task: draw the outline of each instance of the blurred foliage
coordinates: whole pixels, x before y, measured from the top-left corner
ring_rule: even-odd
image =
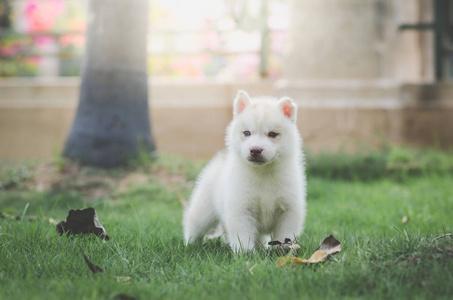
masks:
[[[15,189],[20,189],[26,183],[34,178],[34,171],[38,164],[36,161],[27,161],[20,163],[4,163],[0,164],[0,191],[14,188]]]
[[[27,59],[22,58],[15,60],[6,60],[0,59],[0,77],[9,77],[16,76],[25,77],[36,76],[38,70],[38,66],[34,62]]]
[[[453,152],[428,149],[390,146],[383,151],[368,151],[356,154],[324,152],[315,154],[307,151],[306,156],[307,177],[319,177],[329,179],[343,180],[366,181],[384,178],[392,180],[404,180],[429,174],[453,174]],[[166,170],[167,175],[180,175],[188,181],[194,181],[208,161],[191,159],[178,155],[162,153],[151,155],[148,151],[141,150],[139,155],[130,160],[128,167],[109,170],[107,174],[117,176],[129,172],[158,173],[162,170]],[[0,163],[0,190],[16,189],[27,186],[34,178],[36,168],[43,162],[31,161],[11,163]],[[63,172],[67,165],[55,149],[52,166],[56,167],[56,172]],[[105,171],[100,170],[100,177],[106,175]]]
[[[282,73],[282,54],[289,24],[289,0],[230,1],[220,0],[195,0],[188,2],[177,0],[151,0],[149,5],[150,19],[147,67],[150,75],[165,77],[194,78],[216,78],[224,80],[252,80],[265,76],[278,79]],[[17,0],[11,1],[3,0],[4,5],[0,7],[0,77],[25,76],[76,76],[80,75],[81,57],[84,51],[87,10],[87,0]]]
[[[2,0],[0,3],[0,28],[10,28],[11,24],[11,19],[12,9],[11,1],[7,0]]]
[[[453,172],[453,151],[442,151],[431,149],[425,149],[397,146],[388,146],[384,151],[365,151],[361,153],[350,154],[343,152],[334,153],[326,152],[315,154],[308,152],[306,160],[308,176],[309,175],[348,180],[370,180],[385,177],[397,179],[402,179],[427,173],[434,173]]]

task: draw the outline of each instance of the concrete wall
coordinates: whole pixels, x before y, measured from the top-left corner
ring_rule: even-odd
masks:
[[[400,30],[399,26],[403,24],[428,23],[432,21],[433,0],[315,0],[291,0],[291,23],[287,48],[287,52],[284,59],[284,73],[286,78],[307,80],[372,79],[384,79],[401,81],[419,81],[433,78],[433,35],[431,31]]]
[[[223,147],[225,128],[231,119],[233,99],[238,89],[246,90],[253,96],[262,95],[291,96],[299,105],[298,126],[304,139],[305,147],[315,151],[341,149],[353,152],[364,147],[380,148],[384,145],[405,143],[422,146],[453,147],[453,84],[429,85],[404,85],[383,81],[322,81],[284,80],[277,82],[259,82],[246,84],[152,80],[150,84],[150,108],[153,130],[159,151],[181,154],[198,158],[207,158]],[[0,160],[40,157],[51,157],[54,151],[61,150],[73,120],[77,103],[79,79],[28,80],[27,79],[0,80]]]
[[[223,147],[223,141],[225,129],[232,116],[232,102],[238,89],[245,89],[253,95],[268,95],[272,93],[272,85],[268,82],[242,84],[206,82],[202,83],[198,82],[155,80],[150,82],[150,112],[153,132],[159,151],[184,154],[193,157],[203,158],[208,157]],[[55,151],[61,150],[74,118],[77,105],[80,81],[76,79],[60,78],[39,80],[25,79],[6,79],[0,80],[0,159],[14,159],[52,156]]]

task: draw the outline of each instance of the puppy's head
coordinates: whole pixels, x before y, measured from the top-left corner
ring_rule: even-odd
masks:
[[[229,150],[238,155],[248,163],[257,166],[269,164],[296,151],[300,142],[295,123],[297,114],[297,106],[291,99],[286,97],[280,99],[264,98],[252,99],[245,91],[239,91],[234,102],[234,116],[227,132],[226,142]]]

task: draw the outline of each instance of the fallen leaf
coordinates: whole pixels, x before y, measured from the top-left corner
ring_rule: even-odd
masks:
[[[51,223],[53,225],[57,225],[59,222],[56,220],[52,218],[49,218],[49,223]]]
[[[83,250],[81,246],[79,244],[78,246],[81,251],[85,261],[89,268],[92,272],[93,273],[103,273],[103,269],[100,267],[94,264],[88,259]]]
[[[281,257],[278,260],[278,264],[282,267],[288,264],[293,264],[295,265],[311,263],[319,263],[324,261],[331,255],[337,253],[341,251],[341,243],[337,240],[331,235],[325,239],[308,260],[296,257],[291,256]]]
[[[268,242],[268,245],[273,246],[279,246],[276,248],[285,249],[298,249],[301,247],[297,244],[292,242],[291,239],[287,238],[286,237],[284,241],[280,241],[276,240]]]
[[[131,281],[131,277],[127,276],[115,276],[116,281],[119,283],[129,283]]]
[[[274,241],[272,241],[268,242],[268,245],[273,246],[279,245],[283,244],[283,242],[276,240]]]
[[[72,234],[87,234],[92,233],[100,237],[105,241],[107,241],[110,239],[106,232],[104,228],[100,223],[96,211],[92,208],[85,208],[87,209],[70,210],[66,219],[66,221],[60,221],[56,226],[56,231],[62,236],[64,232],[68,236]]]
[[[299,245],[295,243],[292,244],[288,247],[293,250],[295,250],[300,249],[300,245]]]
[[[338,240],[337,241],[333,235],[331,235],[325,239],[322,243],[317,250],[320,250],[329,255],[337,253],[341,251],[341,244]]]
[[[328,255],[329,254],[327,254],[320,250],[316,250],[308,260],[307,262],[312,263],[316,263],[324,261]]]
[[[277,262],[282,268],[284,265],[291,264],[295,265],[306,264],[308,263],[308,260],[296,257],[292,257],[279,257]]]
[[[283,241],[279,241],[277,240],[268,242],[268,245],[279,252],[283,255],[285,254],[289,256],[296,255],[297,249],[300,249],[300,247],[297,243],[293,243],[290,238],[285,238],[285,240]]]
[[[12,215],[7,213],[1,212],[0,213],[0,218],[5,219],[7,219],[19,221],[23,218],[22,217],[18,215]],[[29,221],[38,221],[39,219],[39,217],[37,216],[24,216],[23,219]]]
[[[136,298],[123,294],[119,294],[115,296],[114,299],[117,300],[136,300]]]

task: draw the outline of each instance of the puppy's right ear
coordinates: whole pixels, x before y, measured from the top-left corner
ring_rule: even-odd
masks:
[[[241,113],[251,102],[249,95],[244,91],[240,90],[237,95],[234,101],[234,116],[235,116]]]

